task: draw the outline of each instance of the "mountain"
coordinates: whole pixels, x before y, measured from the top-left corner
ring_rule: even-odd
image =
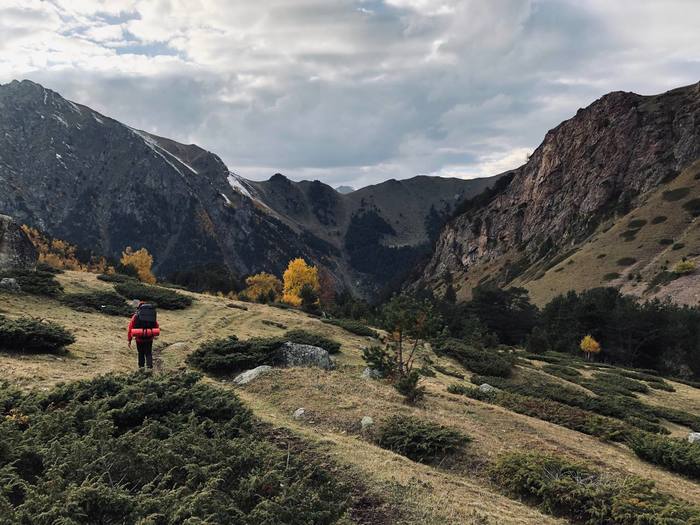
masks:
[[[528,288],[538,304],[572,288],[578,290],[609,284],[643,297],[669,297],[681,303],[696,304],[700,298],[700,277],[693,275],[679,277],[669,270],[684,257],[694,259],[700,255],[700,240],[697,217],[700,213],[700,101],[700,83],[651,97],[619,91],[604,96],[549,132],[525,165],[504,175],[491,190],[465,203],[440,233],[435,252],[415,287],[428,287],[440,295],[451,282],[459,298],[467,298],[475,285],[487,282]]]
[[[339,186],[338,185],[335,189],[338,193],[345,194],[355,191],[354,187],[343,185]]]
[[[225,270],[238,279],[263,270],[281,275],[289,259],[300,256],[328,269],[338,285],[370,298],[390,282],[396,281],[421,257],[425,257],[442,224],[460,202],[481,192],[496,179],[465,180],[419,177],[403,181],[390,181],[344,195],[319,182],[292,182],[279,173],[264,182],[252,182],[230,171],[218,156],[195,145],[186,145],[132,128],[25,79],[0,86],[0,212],[93,252],[117,258],[126,246],[145,247],[154,255],[156,273],[162,277],[176,272]]]

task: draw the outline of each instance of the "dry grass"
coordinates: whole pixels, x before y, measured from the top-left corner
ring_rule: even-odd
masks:
[[[653,292],[647,293],[648,283],[667,265],[671,267],[684,256],[695,258],[700,244],[700,230],[698,220],[692,217],[688,210],[683,208],[683,204],[700,196],[700,179],[695,178],[700,171],[700,162],[696,162],[667,185],[663,185],[646,197],[644,201],[630,213],[617,219],[614,223],[603,225],[569,257],[563,260],[550,269],[539,279],[525,278],[512,283],[527,287],[534,303],[542,305],[555,296],[571,289],[580,291],[598,286],[621,286],[624,292],[646,297],[670,298],[679,303],[696,305],[700,299],[700,275],[685,276]],[[668,201],[663,193],[688,187],[690,194],[677,201]],[[634,236],[634,240],[626,240],[622,235],[631,230],[630,224],[635,225],[632,221],[645,221]],[[683,243],[683,248],[673,250],[673,244],[663,245],[659,243],[663,239],[671,239],[674,243]],[[604,275],[618,273],[621,277],[606,281]],[[625,258],[634,259],[634,263],[627,265],[617,263]],[[641,274],[642,282],[629,278],[630,274]],[[667,219],[663,222],[654,225],[654,218],[663,216]]]
[[[384,382],[362,379],[361,349],[372,342],[296,311],[246,303],[247,311],[225,307],[229,300],[196,294],[196,303],[185,311],[159,311],[163,334],[158,344],[162,367],[169,370],[182,368],[187,354],[207,339],[233,334],[241,338],[280,335],[284,330],[263,324],[263,320],[278,322],[292,328],[306,328],[336,339],[342,343],[342,353],[337,356],[338,369],[331,372],[309,369],[277,370],[236,391],[259,417],[275,425],[289,429],[318,444],[337,461],[360,470],[369,485],[391,498],[402,497],[411,502],[408,523],[485,524],[546,524],[563,523],[518,502],[506,498],[492,488],[483,471],[483,464],[504,452],[519,450],[549,451],[580,460],[587,460],[606,470],[640,475],[657,481],[659,489],[700,505],[700,485],[640,461],[625,446],[603,443],[594,438],[495,406],[447,393],[446,387],[459,380],[437,372],[436,378],[424,378],[428,393],[423,407],[407,407],[395,390]],[[128,320],[97,314],[77,313],[49,299],[7,295],[0,297],[3,311],[10,316],[31,315],[59,322],[75,333],[77,340],[65,358],[0,354],[0,376],[26,388],[48,388],[55,383],[107,373],[133,370],[136,365],[135,351],[126,347],[125,328]],[[363,435],[358,421],[367,414],[378,424],[395,413],[411,414],[462,430],[474,439],[460,462],[438,468],[418,464],[372,445],[371,435]],[[675,383],[678,393],[654,392],[648,398],[659,404],[692,410],[700,409],[700,391]],[[58,276],[68,292],[111,287],[91,275],[71,272]],[[456,362],[424,350],[422,355],[447,368],[464,371]],[[298,407],[306,408],[306,417],[299,422],[291,416]],[[232,385],[207,379],[228,389]],[[526,373],[544,373],[530,368]]]

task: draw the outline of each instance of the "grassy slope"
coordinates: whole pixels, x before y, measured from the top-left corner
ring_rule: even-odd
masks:
[[[294,311],[248,304],[248,312],[225,307],[229,300],[199,295],[194,307],[180,312],[159,312],[164,334],[158,344],[163,369],[182,368],[187,353],[208,338],[234,334],[244,338],[257,335],[279,335],[283,330],[261,323],[268,320],[319,331],[343,343],[337,371],[325,372],[313,369],[277,370],[236,391],[261,419],[291,430],[316,443],[339,462],[356,468],[370,485],[390,497],[406,494],[413,503],[411,523],[484,523],[503,524],[554,523],[558,521],[497,493],[488,485],[483,472],[484,461],[510,450],[535,450],[550,451],[591,462],[604,469],[638,474],[656,480],[660,489],[700,505],[700,485],[643,462],[621,445],[611,444],[533,418],[518,415],[501,408],[447,393],[446,386],[459,380],[441,374],[424,380],[429,391],[424,408],[411,408],[402,404],[400,396],[388,385],[360,378],[364,366],[359,352],[369,341]],[[88,377],[111,371],[126,371],[135,368],[135,352],[127,349],[124,336],[126,320],[95,314],[77,313],[47,299],[1,296],[2,311],[9,315],[27,314],[59,321],[78,336],[69,357],[20,357],[0,354],[0,376],[26,387],[46,388],[56,382]],[[465,458],[457,465],[441,469],[418,464],[372,445],[359,429],[359,418],[369,414],[377,423],[398,412],[413,414],[461,429],[475,438]],[[677,393],[657,392],[642,397],[647,401],[694,411],[700,409],[700,390],[676,384]],[[59,277],[67,291],[110,287],[90,275],[69,272]],[[307,410],[307,418],[295,421],[291,413],[301,406]],[[447,367],[460,370],[454,362],[430,355],[433,360]],[[678,427],[671,429],[680,434],[687,430]],[[224,388],[233,388],[229,383],[218,383]],[[517,373],[533,373],[522,368]]]
[[[627,214],[602,224],[588,239],[568,252],[562,248],[559,262],[539,262],[526,268],[510,285],[527,287],[534,302],[541,306],[557,295],[572,289],[579,291],[599,286],[618,286],[625,292],[646,298],[669,298],[678,303],[696,305],[700,299],[700,271],[657,287],[650,286],[651,281],[663,270],[664,264],[670,269],[685,256],[700,263],[700,221],[683,205],[700,197],[700,160],[686,169],[673,180],[649,193],[638,206]],[[468,300],[472,288],[484,279],[488,279],[499,273],[505,265],[519,261],[523,254],[508,252],[499,258],[474,268],[461,281],[454,283],[460,298]],[[685,189],[687,194],[676,200],[666,192]],[[654,224],[653,220],[658,217],[666,217],[666,221]],[[639,229],[633,221],[646,221]],[[671,244],[660,244],[661,239],[672,240]],[[641,282],[636,279],[637,273],[641,274]]]
[[[700,162],[696,162],[668,184],[662,186],[647,196],[642,204],[613,223],[605,224],[574,253],[549,269],[543,276],[537,275],[535,280],[531,272],[513,284],[523,284],[529,289],[534,302],[543,304],[556,295],[571,289],[582,290],[601,285],[621,286],[625,292],[645,297],[672,297],[676,301],[688,304],[697,304],[700,297],[700,274],[683,277],[655,291],[648,290],[650,281],[660,272],[665,264],[670,268],[684,256],[695,259],[700,255],[700,222],[682,205],[700,196]],[[669,200],[667,192],[688,187],[688,194],[678,200]],[[630,280],[629,275],[641,273],[642,281]],[[654,217],[667,217],[664,222],[653,224]],[[637,231],[634,221],[647,221]],[[661,239],[670,239],[674,244],[660,245]],[[672,249],[675,243],[685,244],[681,249]],[[633,235],[625,232],[636,231]],[[620,274],[612,279],[612,274]]]

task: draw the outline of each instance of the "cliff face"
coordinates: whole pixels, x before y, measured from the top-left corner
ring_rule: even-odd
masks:
[[[219,158],[195,146],[186,146],[153,137],[64,99],[60,95],[31,82],[23,81],[0,86],[0,183],[6,191],[0,192],[0,211],[11,214],[19,222],[36,226],[56,237],[63,238],[84,248],[115,257],[128,245],[147,248],[155,255],[156,271],[161,275],[207,263],[225,263],[235,274],[243,274],[256,268],[260,259],[271,261],[284,260],[297,253],[316,257],[316,253],[307,253],[299,239],[286,226],[267,217],[252,202],[234,191],[226,180],[230,173]]]
[[[642,204],[652,190],[670,183],[700,156],[700,83],[655,96],[642,96],[631,93],[616,92],[608,94],[549,132],[525,165],[509,173],[499,184],[500,188],[487,197],[482,196],[463,207],[460,214],[441,231],[434,255],[425,268],[419,285],[439,290],[451,279],[460,289],[460,296],[466,297],[474,285],[491,279],[502,285],[534,282],[558,262],[568,257],[605,226],[626,215]]]
[[[28,268],[34,267],[37,261],[37,254],[33,245],[18,225],[10,216],[0,215],[0,270]]]
[[[263,270],[281,275],[290,258],[302,257],[329,270],[338,284],[370,298],[388,283],[398,277],[428,250],[440,226],[460,201],[479,192],[489,184],[489,180],[471,181],[419,177],[406,181],[392,181],[344,195],[317,181],[295,183],[278,174],[265,182],[249,181],[231,172],[219,157],[195,145],[186,145],[131,128],[30,81],[14,81],[0,88],[0,212],[86,249],[116,258],[126,246],[145,247],[154,255],[155,270],[160,277],[208,265],[223,266],[238,279]],[[358,223],[362,233],[357,250]]]

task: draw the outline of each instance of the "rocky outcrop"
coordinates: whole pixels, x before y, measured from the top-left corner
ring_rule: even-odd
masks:
[[[37,261],[37,253],[32,243],[19,226],[11,217],[4,215],[0,215],[0,271],[15,269],[31,268],[35,266]]]
[[[328,352],[324,349],[319,347],[308,345],[289,342],[285,342],[278,351],[276,362],[281,366],[286,367],[316,367],[328,370],[334,368],[334,364]]]
[[[537,264],[545,268],[578,247],[608,218],[625,214],[636,206],[650,190],[673,179],[686,167],[700,157],[700,83],[655,96],[643,96],[632,93],[616,92],[606,95],[549,132],[525,165],[505,175],[497,184],[497,188],[466,203],[455,218],[441,232],[434,255],[425,268],[419,284],[438,290],[451,281],[460,287],[462,299],[480,281],[491,280],[505,286],[522,276]],[[527,278],[534,279],[538,277],[532,273]]]
[[[253,369],[245,371],[234,378],[233,383],[237,385],[243,385],[247,384],[261,376],[271,371],[272,367],[268,365],[262,365]]]

